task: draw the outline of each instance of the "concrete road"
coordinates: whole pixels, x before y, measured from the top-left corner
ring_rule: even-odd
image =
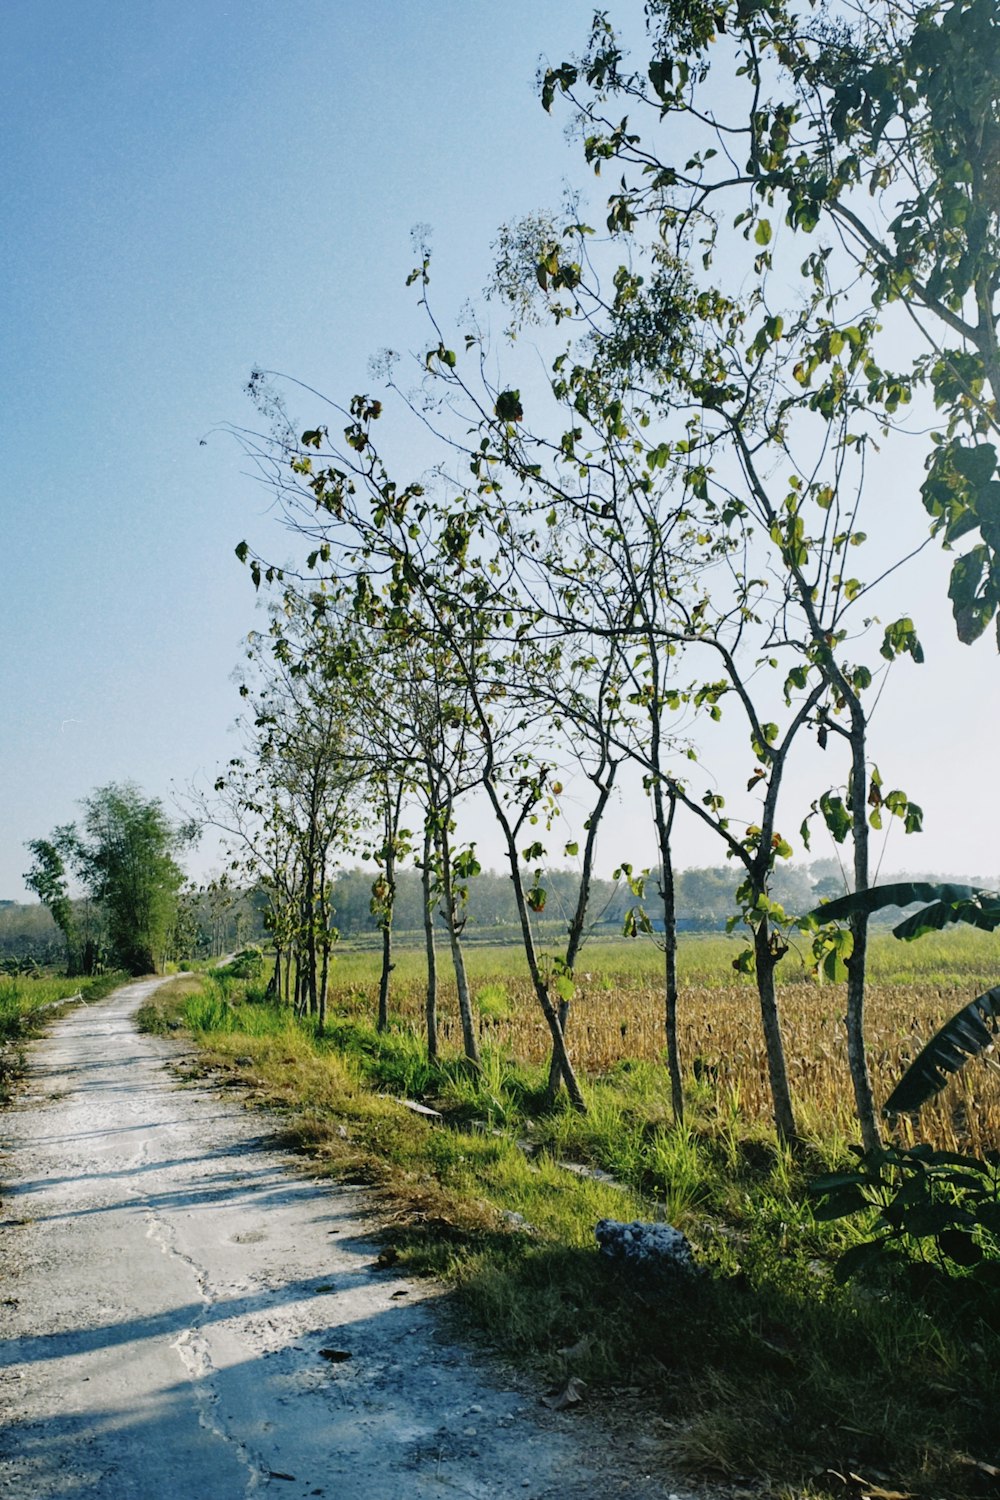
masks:
[[[256,1494],[364,1500],[462,1496],[482,1500],[663,1499],[677,1490],[649,1473],[653,1450],[635,1435],[615,1440],[582,1412],[549,1413],[444,1333],[434,1289],[374,1267],[377,1248],[365,1235],[360,1194],[305,1177],[267,1135],[267,1121],[203,1082],[180,1085],[170,1065],[174,1044],[135,1032],[131,1016],[159,981],[144,979],[66,1016],[33,1049],[28,1088],[0,1122],[2,1132],[0,1246],[0,1496],[9,1500],[237,1500]]]

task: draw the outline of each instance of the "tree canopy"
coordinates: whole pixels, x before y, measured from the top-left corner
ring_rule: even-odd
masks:
[[[132,781],[101,786],[82,801],[82,823],[57,829],[51,840],[34,840],[29,846],[36,862],[26,880],[50,909],[70,943],[74,932],[66,873],[69,867],[101,911],[109,960],[134,974],[153,973],[162,959],[177,913],[177,901],[185,876],[173,856],[191,834],[171,824],[159,800],[147,798]]]

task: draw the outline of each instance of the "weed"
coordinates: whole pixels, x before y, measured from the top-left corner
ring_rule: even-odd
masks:
[[[475,1003],[480,1015],[484,1021],[493,1022],[509,1019],[512,1013],[510,999],[505,984],[493,982],[479,987],[475,997]]]

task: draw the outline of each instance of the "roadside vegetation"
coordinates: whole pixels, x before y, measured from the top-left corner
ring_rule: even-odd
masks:
[[[990,1465],[1000,1440],[1000,1378],[986,1353],[1000,1328],[1000,1304],[986,1287],[937,1283],[919,1296],[901,1279],[838,1280],[838,1260],[870,1235],[875,1214],[825,1220],[810,1182],[856,1164],[849,1111],[844,1110],[843,987],[790,984],[780,994],[793,1057],[802,1047],[805,1142],[797,1153],[775,1143],[767,1106],[766,1063],[754,1045],[749,983],[733,980],[732,943],[720,938],[682,942],[682,1007],[717,1049],[687,1075],[684,1124],[674,1122],[656,1015],[655,950],[623,941],[585,950],[595,992],[575,1008],[574,1041],[588,1110],[547,1106],[547,1051],[515,949],[476,950],[469,965],[482,1059],[477,1071],[464,1060],[454,992],[442,996],[442,1020],[456,1019],[437,1061],[428,1061],[421,1034],[423,974],[417,953],[399,953],[393,1014],[383,1032],[374,1025],[379,956],[342,954],[335,967],[326,1027],[266,999],[264,982],[220,974],[185,975],[157,992],[144,1017],[148,1030],[186,1026],[203,1049],[201,1065],[282,1115],[287,1136],[334,1177],[375,1188],[388,1257],[413,1273],[441,1276],[454,1288],[464,1318],[498,1348],[534,1362],[556,1392],[600,1402],[621,1387],[643,1391],[666,1457],[692,1475],[724,1477],[788,1497],[900,1494],[957,1498],[991,1493]],[[900,1036],[923,1039],[954,1006],[954,991],[996,971],[1000,942],[990,935],[952,933],[938,938],[936,955],[879,938],[873,952],[872,1034],[886,1039],[885,1081],[898,1073]],[[597,1254],[594,1224],[603,1219],[666,1219],[686,1232],[707,1275],[671,1287],[634,1283]],[[1000,1131],[1000,1080],[993,1069],[971,1066],[949,1088],[927,1130],[959,1151],[975,1146],[969,1128]],[[441,1119],[415,1114],[403,1100],[436,1110]]]

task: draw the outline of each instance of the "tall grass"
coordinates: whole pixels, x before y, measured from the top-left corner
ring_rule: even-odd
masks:
[[[32,1023],[43,1011],[62,1000],[81,996],[86,999],[98,998],[125,981],[126,975],[113,974],[91,979],[70,978],[49,976],[35,978],[23,976],[0,976],[0,1042],[13,1040],[26,1034]]]

